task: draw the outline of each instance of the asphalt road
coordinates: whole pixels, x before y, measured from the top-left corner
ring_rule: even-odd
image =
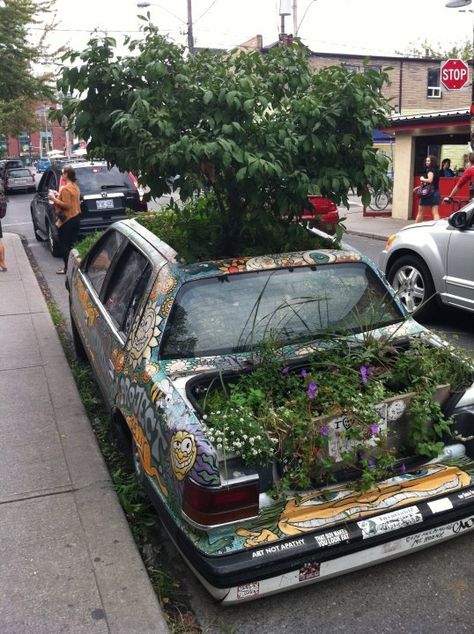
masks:
[[[474,592],[474,538],[472,533],[412,555],[304,588],[239,606],[223,608],[216,604],[183,565],[179,565],[189,591],[193,608],[206,634],[272,634],[276,633],[321,634],[342,632],[353,634],[379,633],[420,634],[472,633],[474,629],[474,614],[471,607],[471,598]],[[2,222],[3,230],[20,234],[25,237],[29,246],[58,306],[68,321],[68,300],[63,277],[54,273],[61,265],[61,260],[52,257],[46,243],[38,243],[34,236],[29,212],[30,194],[11,195],[7,216]],[[429,325],[439,332],[460,337],[457,343],[474,353],[474,323],[472,316],[457,310],[440,309],[436,321]],[[380,241],[351,236],[347,241],[376,261],[383,245]]]

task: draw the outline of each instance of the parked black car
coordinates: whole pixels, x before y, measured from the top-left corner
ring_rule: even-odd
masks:
[[[77,181],[81,194],[81,209],[80,232],[81,236],[106,229],[110,224],[127,216],[126,210],[130,209],[136,212],[146,211],[147,205],[142,199],[138,190],[136,181],[131,174],[121,171],[116,167],[109,167],[106,162],[77,161],[79,162],[68,162],[76,171]],[[48,240],[51,252],[55,257],[60,255],[57,231],[53,206],[48,199],[48,190],[59,190],[61,182],[62,163],[53,162],[49,168],[45,171],[38,185],[37,192],[31,203],[31,214],[35,235],[38,241]]]

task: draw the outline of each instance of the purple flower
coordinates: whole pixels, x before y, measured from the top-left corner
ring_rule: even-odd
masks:
[[[360,372],[363,385],[367,384],[369,378],[372,372],[371,368],[365,365],[361,365],[360,368]]]
[[[375,435],[379,433],[379,429],[378,425],[374,423],[370,427],[370,431],[372,435]]]
[[[404,474],[405,472],[406,474],[407,469],[405,464],[403,463],[402,463],[399,468],[400,473]]]
[[[327,426],[323,426],[320,431],[321,436],[328,436],[329,432],[329,430]]]
[[[317,384],[315,382],[311,382],[308,384],[307,395],[308,399],[313,399],[315,398],[317,394],[318,388]]]
[[[333,365],[329,365],[327,369],[331,372],[335,372],[337,370],[337,366]]]
[[[306,378],[308,375],[308,373],[306,369],[302,369],[300,373],[300,375],[304,378]]]
[[[372,468],[375,467],[376,463],[375,459],[373,457],[369,457],[367,461],[368,467],[368,468]]]
[[[287,366],[282,369],[282,373],[286,375],[289,373],[289,367]]]

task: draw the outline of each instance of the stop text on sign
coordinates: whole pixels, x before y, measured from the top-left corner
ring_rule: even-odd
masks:
[[[449,59],[441,65],[441,84],[448,90],[459,90],[463,88],[468,81],[469,75],[469,70],[467,65],[462,59]]]

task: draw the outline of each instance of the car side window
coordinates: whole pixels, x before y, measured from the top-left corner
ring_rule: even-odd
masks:
[[[111,279],[107,286],[104,301],[104,306],[119,330],[127,336],[151,274],[151,266],[145,256],[132,246],[130,244],[122,254],[115,268]]]
[[[123,243],[125,239],[123,235],[117,231],[111,230],[102,237],[86,263],[85,269],[85,273],[98,295],[100,295],[105,278],[113,260]]]

